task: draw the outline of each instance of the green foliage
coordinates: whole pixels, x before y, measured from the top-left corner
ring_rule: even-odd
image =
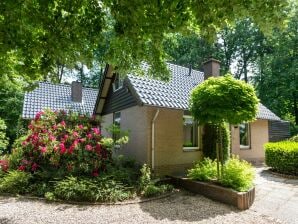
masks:
[[[224,186],[229,187],[237,191],[246,191],[250,189],[253,185],[254,177],[255,177],[255,173],[254,169],[251,164],[243,160],[241,160],[237,157],[233,157],[225,163],[223,167],[224,171],[222,177],[218,180],[220,184]],[[205,158],[204,160],[199,162],[195,164],[194,168],[189,170],[187,175],[190,179],[204,181],[210,181],[216,179],[217,172],[216,169],[216,162],[209,159],[210,158]]]
[[[6,136],[6,129],[7,127],[4,121],[0,118],[0,154],[1,154],[6,151],[7,146],[9,142],[8,143],[8,138]]]
[[[288,174],[294,175],[298,175],[298,142],[292,141],[283,141],[281,142],[269,143],[265,144],[265,161],[268,166],[272,167],[272,169],[278,172]]]
[[[60,199],[64,200],[79,201],[91,201],[108,202],[121,201],[131,197],[132,195],[130,191],[120,183],[115,181],[107,176],[102,176],[92,179],[88,178],[68,176],[64,179],[57,182],[54,188],[54,197]],[[47,194],[49,200],[49,194]]]
[[[140,190],[143,191],[150,185],[152,181],[151,178],[151,171],[150,167],[146,164],[144,164],[141,169],[140,171],[141,173],[140,181],[139,186],[140,186]]]
[[[217,171],[216,166],[216,162],[212,160],[209,158],[205,158],[201,161],[196,163],[192,169],[188,170],[187,176],[191,179],[195,180],[206,181],[216,179]]]
[[[230,158],[224,166],[224,170],[223,175],[220,181],[220,183],[224,186],[229,187],[237,191],[247,191],[251,188],[253,187],[253,183],[255,176],[255,171],[251,164],[244,160],[240,160],[239,158],[236,157]]]
[[[29,173],[18,171],[9,171],[8,173],[1,178],[0,185],[0,192],[3,193],[8,193],[17,194],[24,193],[28,192],[28,187],[30,183],[30,179],[32,178],[31,174]]]
[[[10,142],[9,149],[12,144],[16,138],[18,133],[20,130],[18,127],[18,122],[20,115],[21,117],[23,102],[23,91],[24,85],[22,81],[18,79],[15,83],[1,75],[0,78],[0,111],[1,117],[5,122],[7,127],[6,132],[6,136],[9,138]],[[6,150],[7,153],[10,150]]]
[[[298,142],[298,135],[296,135],[294,136],[289,139],[289,141]]]
[[[215,37],[217,31],[228,25],[233,24],[236,19],[249,17],[265,31],[269,30],[274,26],[282,26],[286,16],[286,9],[288,1],[281,0],[271,1],[251,1],[237,0],[232,2],[227,0],[205,1],[194,0],[178,1],[160,1],[154,2],[141,0],[124,0],[120,2],[104,0],[99,2],[95,0],[87,1],[74,0],[71,5],[68,0],[52,1],[32,1],[28,0],[22,1],[18,0],[14,1],[5,0],[0,3],[0,31],[4,34],[0,38],[1,47],[0,54],[0,68],[2,68],[2,74],[12,79],[22,78],[27,81],[43,78],[41,74],[48,74],[58,81],[61,68],[65,67],[70,69],[74,68],[77,62],[82,62],[90,67],[93,58],[97,59],[93,54],[96,48],[105,48],[101,54],[107,63],[117,66],[120,71],[133,70],[143,61],[147,61],[151,66],[152,74],[164,79],[169,77],[164,62],[166,55],[164,51],[163,42],[167,35],[179,32],[183,34],[191,31],[209,38]]]
[[[193,116],[202,124],[211,122],[214,123],[220,123],[225,122],[233,124],[237,124],[254,120],[256,116],[258,107],[258,99],[252,86],[242,81],[236,80],[229,75],[217,78],[212,77],[205,81],[201,84],[194,88],[191,94],[191,111]]]
[[[173,186],[171,185],[166,184],[162,185],[156,185],[158,186],[154,185],[151,184],[147,186],[144,191],[143,195],[146,197],[152,197],[157,196],[163,194],[167,192],[171,192],[173,190]]]
[[[219,138],[218,128],[221,128],[222,137],[222,141],[223,145],[222,146],[223,152],[224,162],[228,160],[230,156],[230,133],[229,129],[226,124],[219,124],[221,125],[213,124],[207,124],[204,126],[203,143],[203,153],[204,157],[208,157],[212,160],[216,159],[216,143]]]

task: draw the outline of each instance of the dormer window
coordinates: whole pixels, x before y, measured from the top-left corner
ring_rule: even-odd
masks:
[[[113,85],[113,90],[114,92],[122,88],[123,84],[123,78],[118,74],[116,74],[115,77]]]

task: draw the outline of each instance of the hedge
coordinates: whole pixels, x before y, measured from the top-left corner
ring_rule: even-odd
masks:
[[[298,142],[287,141],[283,141],[281,142],[269,143],[265,144],[265,160],[266,164],[272,168],[274,170],[281,173],[293,175],[298,175]]]

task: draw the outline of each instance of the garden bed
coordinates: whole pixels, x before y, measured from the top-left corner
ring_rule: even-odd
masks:
[[[171,176],[171,180],[172,184],[178,187],[181,187],[191,192],[200,194],[205,196],[211,199],[225,203],[236,207],[241,210],[245,210],[249,208],[253,204],[255,197],[255,187],[252,188],[246,192],[238,192],[229,188],[227,188],[211,183],[207,182],[203,182],[192,180],[188,178],[184,178]]]

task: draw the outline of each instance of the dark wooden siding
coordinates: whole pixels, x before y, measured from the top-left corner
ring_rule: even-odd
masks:
[[[290,137],[290,123],[285,121],[269,121],[269,141],[271,142],[275,142],[279,141],[284,140]]]
[[[114,92],[112,87],[111,85],[107,99],[106,99],[102,114],[103,115],[119,111],[123,109],[131,107],[137,105],[137,101],[128,88],[126,87],[125,86],[118,90]]]

